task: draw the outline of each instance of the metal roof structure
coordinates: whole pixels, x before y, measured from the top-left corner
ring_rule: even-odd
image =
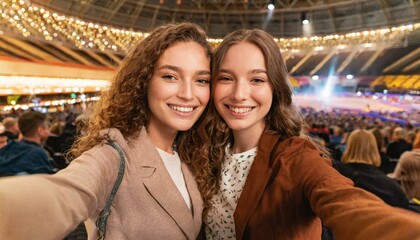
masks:
[[[420,1],[416,0],[32,0],[32,2],[68,15],[72,15],[90,21],[143,31],[147,31],[165,23],[188,21],[200,24],[207,32],[210,37],[219,38],[230,32],[239,28],[262,28],[276,37],[299,37],[305,34],[301,23],[303,16],[311,21],[312,27],[311,35],[322,35],[355,31],[360,31],[413,23],[420,21]],[[271,3],[275,5],[275,9],[271,11],[266,7]]]
[[[160,25],[167,23],[189,21],[200,24],[212,38],[211,42],[215,47],[225,34],[239,28],[259,28],[264,29],[273,35],[281,50],[291,77],[332,76],[345,77],[350,74],[371,81],[374,77],[389,75],[403,75],[408,77],[396,77],[398,84],[407,78],[411,87],[420,91],[420,0],[274,0],[125,0],[4,0],[0,5],[0,76],[27,76],[78,79],[109,79],[124,57],[131,45],[147,36],[147,32]],[[11,93],[27,94],[19,90],[27,87],[8,86],[10,81],[5,78],[4,84],[0,78],[0,95],[7,95]],[[311,22],[309,33],[301,21],[305,15]],[[272,2],[277,6],[270,12],[266,6]],[[56,85],[61,85],[67,81],[63,80]],[[67,68],[75,70],[62,71]]]

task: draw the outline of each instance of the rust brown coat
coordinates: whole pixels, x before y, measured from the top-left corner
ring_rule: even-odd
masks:
[[[279,142],[279,136],[263,133],[258,146],[258,151],[237,206],[234,215],[237,239],[320,239],[321,233],[321,219],[324,224],[332,229],[337,239],[420,239],[420,215],[402,210],[390,207],[375,196],[359,188],[355,188],[350,180],[342,176],[332,167],[329,159],[322,157],[313,144],[303,138],[293,137]]]

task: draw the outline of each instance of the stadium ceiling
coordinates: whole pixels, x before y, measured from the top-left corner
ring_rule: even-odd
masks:
[[[90,21],[143,31],[148,31],[160,25],[167,23],[188,21],[200,24],[207,32],[210,37],[217,38],[239,28],[262,28],[269,32],[276,37],[300,37],[305,33],[301,23],[303,17],[308,18],[312,23],[311,35],[322,35],[355,31],[369,30],[374,28],[387,27],[418,22],[420,18],[420,0],[414,0],[32,0],[32,2],[56,11]],[[271,3],[275,4],[275,9],[271,11],[266,7]]]
[[[274,1],[276,8],[271,12],[265,9],[270,1],[256,0],[232,0],[228,1],[214,0],[161,0],[3,0],[0,4],[0,96],[15,94],[48,94],[72,91],[76,88],[84,88],[84,92],[97,91],[98,84],[65,87],[76,79],[93,80],[109,80],[123,59],[133,43],[146,37],[148,31],[164,23],[189,21],[201,24],[211,37],[209,41],[215,47],[226,33],[239,28],[261,28],[270,32],[281,49],[292,83],[301,84],[299,78],[309,79],[314,76],[356,77],[358,82],[370,83],[380,75],[390,87],[420,91],[420,0],[374,0],[368,1],[322,0],[294,0]],[[301,20],[303,13],[313,23],[311,37],[307,37],[304,33]],[[59,79],[57,84],[45,91],[45,86],[33,87],[36,82],[45,82],[45,78]],[[10,76],[15,76],[19,82],[9,80]],[[25,77],[34,77],[30,81]],[[80,81],[83,85],[87,81]]]

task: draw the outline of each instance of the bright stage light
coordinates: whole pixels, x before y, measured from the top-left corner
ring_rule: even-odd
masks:
[[[306,17],[306,13],[304,12],[302,12],[301,15],[301,21],[303,25],[306,25],[310,23],[309,19]]]

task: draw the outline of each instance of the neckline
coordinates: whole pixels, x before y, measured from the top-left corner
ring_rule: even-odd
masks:
[[[243,152],[237,153],[233,153],[229,145],[227,150],[228,154],[229,154],[234,157],[242,155],[251,154],[251,155],[253,154],[257,151],[257,147],[252,148]]]

